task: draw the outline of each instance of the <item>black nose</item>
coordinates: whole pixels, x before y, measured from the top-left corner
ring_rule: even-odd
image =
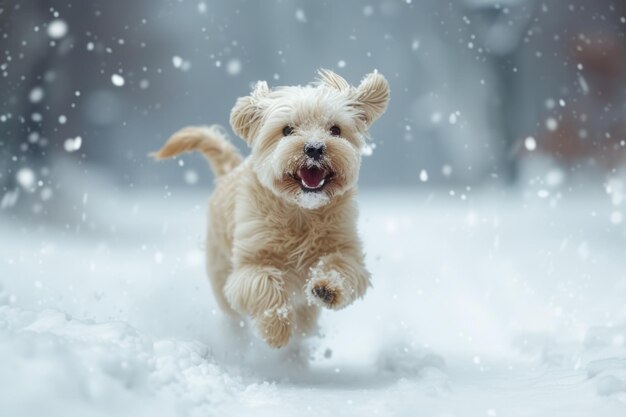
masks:
[[[316,143],[314,144],[306,144],[304,147],[304,152],[306,155],[314,160],[320,160],[323,155],[325,150],[325,146],[321,143]]]

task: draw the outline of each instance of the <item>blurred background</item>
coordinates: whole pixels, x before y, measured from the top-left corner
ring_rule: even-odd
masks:
[[[319,68],[331,68],[354,84],[370,71],[377,69],[388,77],[393,94],[388,111],[373,128],[370,152],[362,171],[360,187],[498,187],[523,184],[526,160],[542,160],[548,187],[595,177],[602,183],[623,164],[626,135],[626,3],[612,0],[539,1],[535,0],[303,1],[120,0],[4,1],[0,6],[0,88],[0,194],[2,209],[44,218],[57,205],[80,203],[81,194],[72,198],[72,179],[107,181],[117,189],[172,186],[203,188],[213,180],[201,157],[186,157],[184,164],[155,164],[145,156],[183,125],[205,123],[228,125],[229,112],[237,97],[245,95],[256,80],[267,80],[271,86],[309,83]],[[243,149],[243,141],[233,137],[234,142]]]

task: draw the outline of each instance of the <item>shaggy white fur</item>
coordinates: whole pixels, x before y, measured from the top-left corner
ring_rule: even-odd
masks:
[[[365,267],[361,243],[356,230],[357,211],[354,200],[363,147],[369,126],[385,111],[389,96],[388,84],[383,76],[375,72],[366,76],[358,87],[352,87],[340,75],[321,69],[319,81],[306,86],[269,88],[266,82],[259,82],[250,95],[238,99],[231,113],[231,124],[235,132],[247,142],[252,153],[244,161],[219,127],[188,127],[173,135],[154,157],[161,159],[196,150],[202,152],[210,162],[217,177],[215,190],[209,202],[209,226],[207,240],[207,268],[216,298],[224,311],[233,314],[245,314],[252,317],[261,337],[272,347],[284,347],[295,332],[307,337],[315,330],[319,306],[334,309],[343,308],[364,294],[370,283],[370,275]]]

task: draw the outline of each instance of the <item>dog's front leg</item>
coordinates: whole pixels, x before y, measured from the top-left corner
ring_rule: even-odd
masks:
[[[321,257],[317,263],[310,270],[310,275],[305,288],[306,294],[309,301],[331,309],[338,310],[350,304],[355,300],[363,296],[370,284],[370,274],[364,266],[363,257],[360,253],[344,253],[336,252]]]
[[[284,284],[283,273],[276,268],[270,266],[252,265],[242,265],[235,268],[229,277],[224,288],[224,292],[227,300],[233,309],[243,314],[249,314],[253,319],[262,338],[271,346],[277,348],[285,346],[288,342],[291,335],[291,325],[293,318],[293,313]]]

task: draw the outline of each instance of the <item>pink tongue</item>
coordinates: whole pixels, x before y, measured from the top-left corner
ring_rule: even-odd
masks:
[[[324,170],[315,167],[307,168],[300,168],[299,175],[303,181],[306,186],[310,188],[318,188],[324,179],[325,175]]]

